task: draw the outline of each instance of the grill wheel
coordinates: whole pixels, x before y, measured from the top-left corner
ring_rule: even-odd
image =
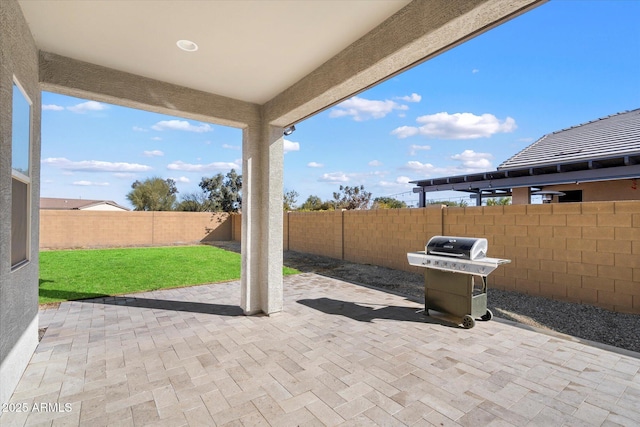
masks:
[[[469,315],[465,315],[462,320],[462,324],[465,329],[470,329],[474,327],[476,322],[475,323],[475,319],[471,316]]]

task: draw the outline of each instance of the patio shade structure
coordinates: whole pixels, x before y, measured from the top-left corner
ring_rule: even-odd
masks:
[[[503,162],[495,171],[411,181],[418,186],[412,191],[419,194],[419,207],[426,206],[426,193],[451,190],[471,193],[475,197],[477,206],[481,206],[483,198],[501,196],[512,196],[517,189],[525,190],[527,203],[530,203],[531,188],[538,190],[547,186],[633,179],[640,177],[640,108],[615,114],[545,135],[521,151]]]
[[[373,2],[279,1],[163,1],[125,2],[1,0],[0,5],[0,203],[0,402],[7,401],[37,343],[38,253],[41,90],[240,128],[243,132],[243,197],[241,306],[245,314],[275,313],[283,309],[282,274],[282,234],[283,130],[402,71],[420,63],[544,2],[540,0],[382,0]],[[15,104],[23,97],[28,105],[28,140],[18,144],[11,138]],[[28,170],[18,170],[12,162],[12,151],[26,147]],[[187,53],[177,47],[178,40],[188,40],[181,44],[198,49]],[[15,248],[24,249],[20,257],[10,255]]]

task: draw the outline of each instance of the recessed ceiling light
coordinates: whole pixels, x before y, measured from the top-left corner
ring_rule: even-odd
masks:
[[[196,43],[189,40],[180,40],[175,44],[181,49],[188,52],[193,52],[198,50],[198,46]]]

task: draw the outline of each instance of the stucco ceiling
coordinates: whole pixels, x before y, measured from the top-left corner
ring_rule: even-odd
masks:
[[[102,1],[70,0],[40,1],[20,0],[20,4],[39,49],[75,59],[244,101],[263,104],[308,74],[406,5],[410,0],[360,0],[342,1],[320,0],[295,0],[140,1]],[[190,53],[179,50],[175,43],[182,38],[198,43],[198,51]]]

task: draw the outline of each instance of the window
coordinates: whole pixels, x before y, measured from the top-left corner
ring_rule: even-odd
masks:
[[[14,78],[12,110],[12,183],[11,248],[11,265],[14,269],[29,261],[30,221],[30,190],[31,186],[30,169],[31,139],[31,102],[18,82]]]
[[[559,196],[559,202],[561,203],[572,202],[582,202],[582,190],[571,190],[567,191],[562,191],[566,194],[563,196]]]

